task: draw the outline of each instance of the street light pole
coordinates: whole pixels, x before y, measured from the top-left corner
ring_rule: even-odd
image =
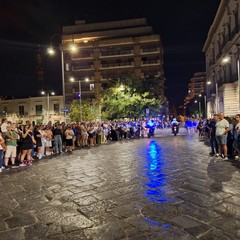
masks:
[[[63,50],[64,49],[60,48],[61,54],[61,63],[62,77],[62,86],[63,100],[63,106],[65,110],[65,82],[64,67],[64,59]]]
[[[49,107],[50,109],[50,104],[49,93],[47,93],[47,110],[48,108],[47,113],[47,125],[49,121],[49,109],[50,111]]]
[[[80,120],[82,123],[82,91],[81,84],[81,80],[75,80],[74,77],[70,77],[70,81],[73,82],[78,82],[79,94],[79,104],[80,116]],[[86,76],[85,81],[86,82],[90,81],[89,80]]]
[[[202,95],[200,93],[199,96],[197,97],[199,97],[198,101],[199,105],[199,116],[201,119],[202,114],[201,107],[201,99]]]
[[[82,100],[81,91],[81,82],[79,79],[78,83],[79,81],[79,97],[80,111],[80,120],[82,123],[82,102],[81,98]]]
[[[216,86],[216,101],[215,99],[216,105],[216,112],[218,115],[219,111],[219,103],[218,90],[218,85],[217,81],[215,82]]]
[[[50,105],[50,95],[48,91],[47,93],[44,91],[42,91],[41,94],[46,96],[47,98],[47,115],[46,113],[47,117],[47,125],[49,121],[49,117]],[[51,95],[55,95],[56,94],[52,91],[51,93],[50,91]]]

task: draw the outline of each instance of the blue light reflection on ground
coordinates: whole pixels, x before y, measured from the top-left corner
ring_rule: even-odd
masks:
[[[145,193],[147,198],[151,201],[154,202],[168,202],[166,196],[164,187],[166,186],[166,174],[162,173],[164,169],[165,163],[161,148],[158,143],[154,140],[151,140],[148,145],[146,153],[146,163],[147,161],[146,168],[147,168],[146,173],[147,177],[147,181],[145,185],[147,188]]]

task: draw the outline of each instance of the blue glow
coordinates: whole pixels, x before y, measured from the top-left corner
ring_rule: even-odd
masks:
[[[154,126],[154,121],[149,120],[147,123],[147,125],[151,127]]]
[[[147,180],[149,180],[145,183],[146,189],[146,193],[145,191],[146,196],[150,201],[155,202],[167,202],[167,198],[166,197],[164,188],[166,185],[166,174],[161,172],[165,169],[164,168],[165,164],[164,159],[161,153],[161,149],[157,142],[153,140],[151,142],[150,140],[147,150],[147,154],[146,158],[147,162],[147,168],[146,172]]]

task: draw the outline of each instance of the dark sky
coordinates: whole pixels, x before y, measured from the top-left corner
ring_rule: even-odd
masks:
[[[50,42],[51,36],[56,33],[61,34],[62,26],[73,25],[76,18],[86,20],[87,23],[144,17],[147,18],[148,24],[152,26],[156,34],[160,34],[163,43],[164,51],[164,67],[166,82],[166,94],[171,104],[181,104],[187,92],[187,85],[194,73],[201,71],[205,71],[205,59],[202,50],[204,44],[210,27],[214,19],[220,0],[103,0],[84,0],[86,1],[74,0],[2,0],[0,4],[0,20],[1,24],[0,43],[0,50],[1,54],[0,63],[1,81],[0,96],[11,96],[15,97],[28,96],[36,96],[39,92],[37,81],[36,66],[37,62],[36,57],[39,46],[43,54],[44,78],[47,86],[61,95],[61,65],[60,58],[50,59],[43,51]]]

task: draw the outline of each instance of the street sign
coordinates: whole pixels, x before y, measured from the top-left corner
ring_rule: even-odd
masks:
[[[69,112],[69,109],[65,108],[61,109],[61,112]]]
[[[150,109],[146,109],[146,114],[149,114],[150,111],[148,110]]]

